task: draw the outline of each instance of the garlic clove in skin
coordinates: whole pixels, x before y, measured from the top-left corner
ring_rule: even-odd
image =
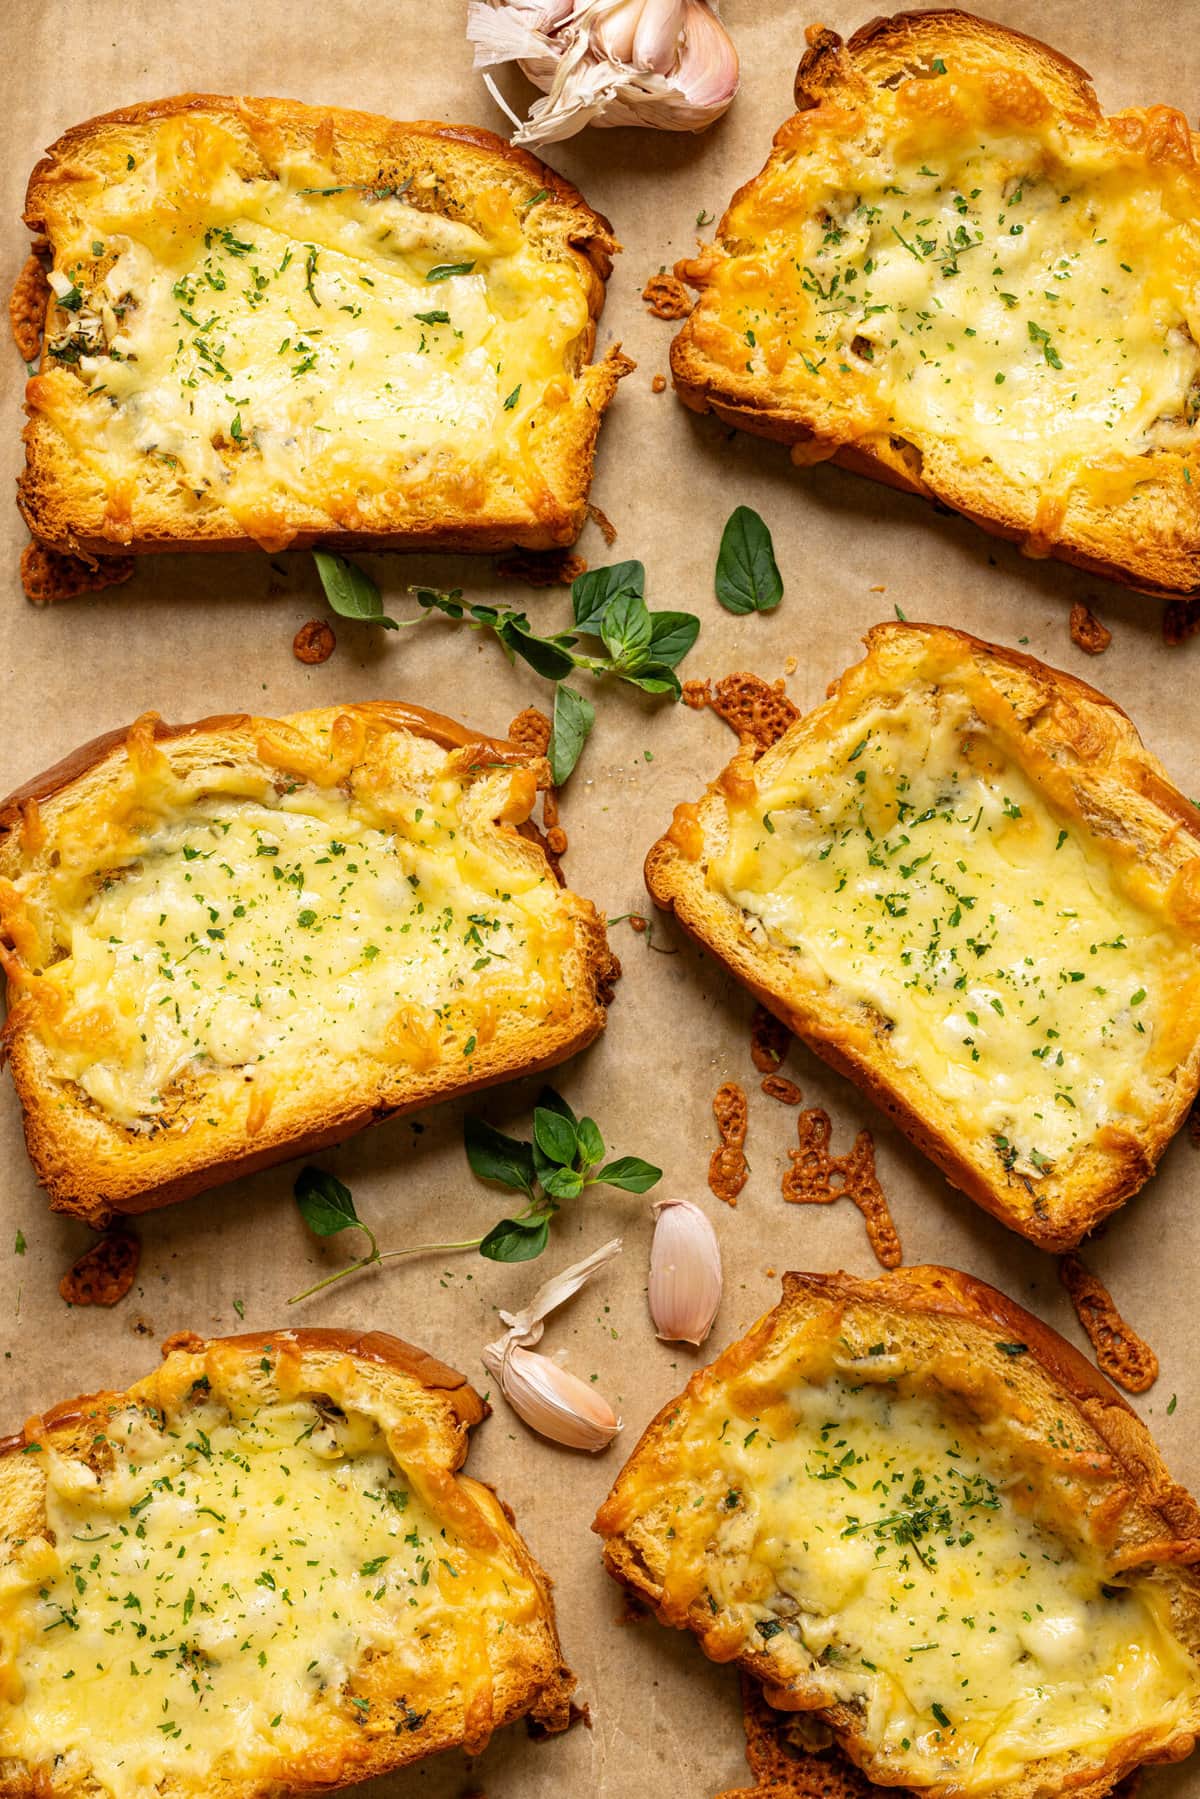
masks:
[[[497,1379],[508,1403],[533,1430],[562,1446],[596,1453],[608,1446],[622,1425],[604,1398],[587,1383],[546,1356],[513,1343],[503,1353],[492,1344],[483,1351],[483,1362]]]
[[[651,1253],[648,1298],[651,1315],[659,1340],[688,1342],[698,1347],[707,1338],[720,1305],[723,1285],[720,1253],[715,1231],[705,1212],[689,1200],[663,1199],[653,1206],[656,1223]]]
[[[704,5],[692,0],[688,6],[674,79],[686,102],[708,121],[709,116],[716,117],[728,106],[739,83],[739,61],[732,42],[717,17]]]

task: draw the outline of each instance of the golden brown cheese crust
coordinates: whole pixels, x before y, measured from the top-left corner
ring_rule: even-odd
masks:
[[[217,1184],[339,1141],[366,1125],[501,1081],[552,1067],[587,1045],[603,1029],[617,966],[592,903],[560,887],[524,820],[548,773],[543,759],[416,707],[383,700],[295,715],[283,722],[230,714],[172,727],[149,715],[134,727],[105,734],[18,789],[0,807],[0,894],[7,909],[0,944],[9,978],[10,1013],[4,1039],[22,1109],[27,1148],[53,1206],[101,1224],[114,1213],[135,1213],[178,1201]],[[556,939],[551,959],[562,975],[544,1019],[509,1008],[472,1039],[470,1057],[431,1053],[401,1061],[368,1044],[356,1070],[346,1059],[336,1083],[286,1078],[286,1064],[247,1072],[247,1102],[213,1112],[204,1104],[204,1084],[182,1090],[182,1103],[152,1131],[136,1130],[104,1110],[60,1071],[44,1034],[36,1000],[38,947],[22,930],[21,883],[37,882],[57,816],[82,804],[98,830],[120,835],[127,817],[109,797],[139,758],[165,756],[172,776],[235,768],[268,783],[295,781],[288,759],[311,773],[340,741],[342,764],[319,776],[316,797],[350,795],[353,789],[397,779],[391,756],[446,754],[413,778],[430,781],[441,767],[467,795],[492,782],[496,812],[471,826],[471,835],[512,874],[552,889],[546,905]],[[265,1078],[265,1106],[252,1095]]]
[[[280,182],[282,165],[305,170],[316,194],[362,189],[401,193],[420,209],[459,224],[520,230],[535,260],[573,274],[585,298],[586,326],[566,352],[560,376],[522,425],[521,452],[508,458],[503,479],[451,454],[409,493],[368,491],[369,474],[308,498],[289,477],[235,516],[214,492],[200,503],[149,456],[133,456],[118,480],[83,468],[77,448],[54,420],[71,412],[69,385],[79,374],[44,353],[27,391],[26,466],[19,484],[19,504],[34,536],[60,551],[100,556],[184,548],[207,550],[302,547],[492,550],[516,546],[538,550],[571,543],[583,526],[600,422],[620,380],[634,365],[615,347],[594,365],[595,329],[616,244],[610,224],[553,170],[483,129],[424,121],[400,124],[376,115],[279,99],[187,94],[114,111],[66,131],[32,172],[24,219],[53,262],[69,258],[76,289],[101,304],[113,252],[91,255],[88,209],[102,190],[148,158],[159,159],[164,183],[197,165],[192,207],[202,207],[205,145],[179,142],[188,132],[224,134],[243,178]],[[51,293],[46,331],[62,333],[80,314],[62,310]],[[231,468],[246,439],[221,448]],[[444,296],[434,285],[427,306]]]
[[[959,1270],[929,1266],[898,1269],[868,1281],[844,1273],[785,1273],[781,1301],[709,1366],[693,1375],[684,1394],[664,1407],[647,1428],[594,1520],[610,1574],[649,1604],[664,1625],[691,1630],[711,1659],[734,1662],[762,1685],[769,1705],[824,1723],[856,1765],[870,1766],[874,1750],[866,1717],[859,1707],[826,1704],[818,1682],[781,1678],[778,1660],[768,1651],[742,1653],[689,1576],[675,1594],[663,1585],[672,1550],[643,1522],[650,1495],[676,1464],[682,1431],[691,1444],[698,1425],[687,1418],[725,1395],[732,1411],[751,1387],[757,1367],[792,1342],[838,1342],[845,1325],[900,1347],[907,1369],[929,1368],[935,1392],[944,1376],[982,1408],[1003,1407],[1027,1434],[1030,1447],[1051,1466],[1060,1455],[1067,1502],[1100,1538],[1114,1570],[1152,1570],[1170,1593],[1171,1627],[1193,1661],[1200,1652],[1200,1506],[1170,1475],[1149,1433],[1120,1393],[1074,1348],[1048,1326],[996,1289]],[[1150,1750],[1143,1739],[1113,1744],[1103,1759],[1034,1760],[997,1790],[1016,1799],[1041,1799],[1068,1791],[1078,1799],[1103,1799],[1122,1776],[1145,1761],[1174,1761],[1192,1752],[1200,1711],[1189,1727]],[[950,1775],[940,1792],[962,1793]],[[876,1762],[871,1776],[893,1788]]]
[[[991,131],[997,167],[1023,132],[1034,145],[1028,183],[1056,179],[1064,144],[1077,148],[1090,171],[1127,173],[1132,186],[1164,194],[1164,220],[1179,221],[1184,242],[1197,209],[1197,140],[1182,115],[1167,106],[1134,107],[1106,119],[1087,74],[1061,53],[1023,34],[957,9],[933,9],[876,18],[844,42],[834,31],[814,25],[794,83],[798,114],[779,130],[768,166],[735,194],[712,249],[677,268],[702,296],[671,348],[675,386],[685,405],[791,446],[798,465],[826,459],[895,488],[944,503],[1035,557],[1054,556],[1143,591],[1167,597],[1200,589],[1200,472],[1190,434],[1195,414],[1190,391],[1181,401],[1179,439],[1108,456],[1102,443],[1093,468],[1058,470],[1063,479],[1026,481],[1001,467],[1002,451],[981,433],[977,455],[917,419],[907,434],[902,413],[884,418],[872,398],[872,360],[847,368],[847,358],[809,348],[806,383],[796,356],[772,353],[761,328],[747,337],[717,288],[722,272],[745,266],[747,285],[759,245],[745,236],[747,218],[767,232],[780,201],[779,173],[794,164],[799,194],[810,150],[822,155],[846,139],[895,129],[900,150],[905,136],[888,109],[899,92],[910,127],[954,114],[959,79],[985,96],[968,135],[983,141]],[[1027,348],[1050,361],[1056,311],[1041,294]],[[930,224],[921,204],[909,199],[901,232]],[[966,282],[984,272],[970,261],[965,237],[962,266],[949,271]],[[983,404],[998,393],[989,367],[978,389]],[[1024,334],[1024,310],[1011,293],[1002,297]],[[1174,226],[1164,223],[1150,260],[1160,257]],[[908,249],[936,266],[941,251],[919,251]],[[1189,341],[1183,313],[1178,320],[1180,343]],[[753,369],[745,345],[757,335]],[[837,303],[821,278],[825,300]],[[1138,276],[1148,292],[1152,275]]]
[[[128,1401],[170,1410],[196,1379],[212,1381],[218,1387],[273,1360],[272,1378],[282,1390],[313,1395],[362,1391],[379,1410],[406,1455],[423,1470],[423,1495],[440,1492],[444,1520],[470,1541],[493,1548],[534,1586],[538,1614],[512,1637],[507,1658],[480,1669],[464,1660],[461,1681],[414,1727],[400,1694],[389,1691],[386,1658],[358,1675],[374,1706],[399,1704],[402,1727],[345,1732],[333,1755],[325,1743],[301,1765],[219,1780],[222,1799],[265,1799],[282,1791],[332,1791],[391,1771],[446,1748],[460,1746],[478,1755],[492,1732],[526,1715],[541,1731],[556,1732],[568,1727],[574,1677],[561,1656],[549,1581],[517,1530],[511,1513],[490,1488],[459,1474],[469,1450],[469,1432],[491,1410],[462,1375],[418,1347],[385,1333],[319,1329],[284,1329],[209,1340],[184,1331],[164,1342],[162,1367],[123,1393],[101,1391],[58,1403],[0,1441],[0,1541],[9,1560],[21,1541],[45,1527],[44,1482],[37,1452],[25,1453],[32,1443],[89,1461],[98,1424]],[[0,1799],[40,1799],[78,1789],[47,1769],[18,1766],[0,1756]],[[186,1799],[196,1788],[169,1774],[158,1788],[164,1799]]]
[[[1163,1044],[1174,1046],[1149,1099],[1080,1144],[1060,1168],[1021,1169],[987,1133],[967,1135],[932,1083],[909,1079],[889,1047],[890,1029],[807,976],[791,951],[751,934],[742,911],[711,885],[709,871],[728,838],[729,801],[751,781],[761,790],[793,755],[819,755],[832,730],[865,701],[879,696],[885,709],[903,697],[928,652],[948,671],[956,666],[996,703],[992,722],[1067,822],[1077,824],[1116,872],[1139,865],[1155,890],[1149,917],[1168,917],[1182,941],[1193,937],[1199,920],[1190,897],[1200,876],[1200,821],[1191,802],[1176,790],[1119,707],[1084,683],[1029,657],[942,627],[888,623],[867,634],[868,657],[830,686],[831,700],[797,722],[759,762],[748,763],[746,750],[719,776],[698,806],[681,805],[671,830],[652,847],[646,862],[646,883],[658,906],[673,910],[686,931],[727,965],[747,988],[825,1060],[860,1086],[957,1187],[1003,1222],[1046,1249],[1069,1249],[1147,1181],[1200,1086],[1200,1047],[1189,978],[1168,993]]]

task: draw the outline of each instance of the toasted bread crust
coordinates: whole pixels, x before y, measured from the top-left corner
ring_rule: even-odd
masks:
[[[457,218],[470,210],[473,197],[485,184],[505,189],[519,207],[544,194],[543,246],[548,256],[575,261],[588,293],[589,324],[575,350],[578,391],[565,424],[542,432],[543,496],[535,508],[489,512],[444,502],[440,513],[357,530],[340,523],[332,512],[282,513],[269,547],[363,549],[494,551],[509,548],[548,549],[573,543],[584,523],[600,423],[621,378],[635,367],[616,345],[596,364],[591,360],[613,254],[620,248],[608,220],[591,208],[573,185],[537,159],[483,128],[424,120],[404,123],[346,108],[309,106],[289,99],[186,93],[107,112],[67,130],[35,166],[27,186],[24,220],[39,245],[47,239],[52,256],[73,180],[87,175],[106,139],[142,146],[156,125],[186,116],[226,120],[247,131],[267,165],[272,151],[297,151],[325,139],[348,162],[369,160],[381,183],[388,177],[398,185],[423,168],[437,172],[439,201]],[[27,392],[26,465],[18,484],[18,505],[35,538],[59,552],[97,557],[176,550],[217,551],[244,549],[258,540],[221,509],[177,514],[153,499],[141,507],[132,529],[114,527],[82,486],[69,448],[38,410],[36,374]]]
[[[571,1003],[565,1017],[541,1025],[503,1024],[493,1045],[482,1047],[469,1065],[408,1069],[377,1081],[373,1090],[328,1092],[310,1101],[301,1116],[290,1106],[251,1136],[231,1118],[206,1121],[205,1130],[170,1131],[146,1141],[111,1122],[98,1141],[95,1117],[78,1102],[67,1101],[32,1021],[12,1013],[6,1043],[30,1157],[54,1209],[70,1212],[100,1227],[116,1213],[131,1215],[177,1202],[216,1185],[336,1143],[372,1123],[555,1065],[582,1050],[604,1028],[607,1001],[619,967],[609,949],[603,922],[590,902],[564,890],[560,900],[573,937]],[[130,736],[128,728],[99,736],[19,788],[0,804],[0,868],[11,875],[22,866],[21,826],[30,801],[44,807],[103,779],[103,771],[122,762]],[[363,719],[372,727],[405,733],[460,755],[464,770],[504,766],[546,777],[544,760],[438,715],[399,702],[379,701],[333,709]],[[216,743],[253,756],[254,728],[268,722],[233,713],[178,726],[153,723],[153,742],[185,753]],[[541,847],[522,832],[502,826],[501,837],[515,864],[552,874]]]
[[[698,827],[706,842],[697,859],[685,854],[671,832],[652,846],[645,864],[646,885],[658,906],[673,911],[686,932],[727,966],[755,997],[834,1068],[854,1081],[956,1186],[1014,1230],[1048,1250],[1070,1249],[1146,1183],[1200,1088],[1200,1042],[1192,1042],[1156,1112],[1106,1146],[1086,1148],[1075,1170],[1045,1186],[1044,1203],[1031,1209],[1019,1176],[986,1162],[955,1130],[933,1092],[902,1091],[874,1037],[856,1032],[766,949],[757,945],[742,931],[738,909],[705,885],[709,832],[724,811],[723,785],[736,763],[713,783],[698,810]],[[1178,871],[1200,854],[1200,816],[1141,742],[1131,721],[1115,703],[1082,681],[1030,657],[946,628],[909,623],[877,625],[867,636],[868,663],[909,632],[943,638],[983,671],[990,670],[1010,688],[1027,743],[1068,776],[1054,797],[1065,800],[1069,816],[1102,819],[1113,853],[1133,842],[1149,863]],[[801,742],[827,709],[822,707],[793,726],[781,743]],[[852,670],[829,689],[835,698]]]
[[[184,1330],[164,1341],[162,1368],[124,1392],[102,1391],[59,1402],[28,1421],[20,1431],[0,1438],[0,1507],[5,1525],[33,1534],[43,1502],[31,1489],[37,1464],[23,1452],[34,1443],[85,1459],[99,1418],[129,1401],[158,1404],[160,1376],[168,1381],[167,1393],[190,1371],[202,1375],[213,1364],[256,1363],[266,1350],[287,1358],[297,1371],[297,1386],[320,1395],[333,1370],[353,1365],[378,1403],[411,1421],[405,1441],[429,1468],[443,1468],[450,1480],[458,1522],[471,1517],[483,1532],[492,1534],[537,1591],[540,1611],[529,1641],[513,1647],[512,1662],[492,1665],[494,1712],[483,1737],[453,1694],[416,1727],[372,1735],[336,1768],[323,1755],[320,1770],[298,1765],[285,1782],[288,1792],[336,1790],[414,1762],[431,1753],[458,1745],[478,1754],[489,1733],[526,1715],[546,1732],[562,1731],[570,1721],[570,1696],[576,1680],[562,1658],[548,1577],[529,1551],[508,1509],[489,1487],[457,1474],[468,1456],[470,1432],[490,1410],[465,1377],[425,1351],[387,1333],[303,1328],[208,1339]],[[0,1799],[41,1799],[70,1790],[38,1769],[21,1770],[0,1758]],[[283,1790],[277,1774],[219,1781],[224,1799],[265,1799]],[[167,1799],[185,1799],[196,1790],[168,1776],[161,1790]]]
[[[763,1685],[768,1703],[782,1710],[813,1713],[827,1724],[855,1764],[867,1764],[871,1747],[862,1713],[846,1705],[828,1705],[801,1681],[780,1685],[778,1663],[767,1651],[731,1655],[707,1607],[696,1600],[682,1617],[629,1533],[636,1515],[639,1470],[662,1465],[681,1403],[705,1399],[750,1373],[760,1357],[792,1333],[824,1325],[834,1332],[846,1311],[868,1312],[884,1333],[890,1324],[934,1346],[951,1338],[979,1368],[997,1367],[1011,1386],[1011,1366],[995,1338],[1024,1346],[1022,1399],[1036,1405],[1039,1424],[1053,1436],[1056,1418],[1076,1417],[1085,1441],[1095,1441],[1112,1459],[1112,1473],[1104,1478],[1119,1520],[1113,1558],[1120,1568],[1158,1568],[1171,1589],[1173,1625],[1194,1659],[1200,1650],[1200,1506],[1171,1476],[1145,1426],[1117,1390],[1076,1349],[1038,1318],[988,1284],[956,1269],[928,1266],[896,1269],[869,1281],[844,1273],[785,1273],[781,1301],[710,1366],[692,1376],[684,1395],[664,1406],[645,1431],[592,1524],[603,1540],[608,1573],[643,1599],[665,1625],[690,1629],[714,1660],[730,1660]],[[1189,1734],[1176,1735],[1149,1754],[1143,1741],[1116,1744],[1101,1768],[1062,1767],[1051,1758],[1028,1766],[1001,1789],[1007,1799],[1044,1799],[1048,1794],[1070,1792],[1074,1799],[1104,1799],[1118,1778],[1145,1761],[1177,1761],[1192,1752],[1199,1716]],[[951,1781],[947,1794],[964,1791]]]
[[[814,388],[813,404],[790,405],[759,376],[732,389],[725,371],[698,346],[696,325],[706,306],[703,298],[671,345],[674,386],[683,404],[698,412],[710,412],[736,428],[792,446],[799,464],[826,460],[885,485],[949,506],[989,533],[1017,543],[1033,558],[1051,556],[1158,598],[1200,592],[1200,508],[1190,468],[1166,466],[1170,458],[1151,457],[1135,490],[1118,503],[1085,498],[1075,488],[1059,519],[1045,519],[1017,481],[955,459],[953,448],[878,431],[856,438],[839,424]],[[1035,86],[1072,130],[1104,134],[1113,154],[1132,147],[1192,178],[1196,170],[1200,141],[1180,115],[1165,106],[1129,109],[1107,120],[1086,71],[1057,49],[1025,34],[957,8],[933,8],[874,18],[844,41],[831,29],[813,25],[794,83],[798,117],[827,106],[833,132],[856,107],[869,116],[873,96],[915,71],[927,73],[935,56],[984,64]],[[708,284],[708,258],[678,263],[677,273],[701,290]],[[758,176],[738,188],[718,229],[717,246],[730,234],[729,212],[757,190]],[[776,138],[776,155],[785,150],[786,124]]]

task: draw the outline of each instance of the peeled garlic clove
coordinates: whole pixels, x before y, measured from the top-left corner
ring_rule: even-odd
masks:
[[[699,1346],[709,1334],[722,1298],[722,1269],[718,1243],[711,1221],[699,1207],[687,1200],[663,1199],[653,1206],[656,1222],[651,1255],[648,1294],[649,1307],[658,1337],[665,1341],[683,1341]]]
[[[605,1400],[588,1384],[543,1354],[512,1344],[503,1353],[493,1344],[483,1350],[483,1362],[498,1381],[508,1403],[531,1428],[562,1446],[596,1452],[608,1446],[622,1425]]]

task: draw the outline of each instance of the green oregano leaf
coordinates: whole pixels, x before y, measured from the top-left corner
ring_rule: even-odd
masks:
[[[770,531],[758,513],[746,506],[738,506],[729,517],[723,532],[716,568],[715,583],[717,599],[727,611],[738,615],[775,609],[783,595],[783,584],[775,559]]]
[[[373,580],[354,564],[331,552],[315,549],[313,555],[326,596],[333,611],[342,617],[381,624],[385,629],[398,629],[396,622],[384,613],[379,589]]]
[[[302,1169],[294,1184],[294,1196],[305,1223],[317,1236],[324,1237],[335,1235],[350,1227],[364,1228],[358,1218],[350,1190],[336,1176],[309,1164]]]
[[[595,721],[595,709],[591,702],[572,688],[559,681],[555,689],[552,730],[548,750],[551,779],[556,787],[563,786],[574,769]]]

